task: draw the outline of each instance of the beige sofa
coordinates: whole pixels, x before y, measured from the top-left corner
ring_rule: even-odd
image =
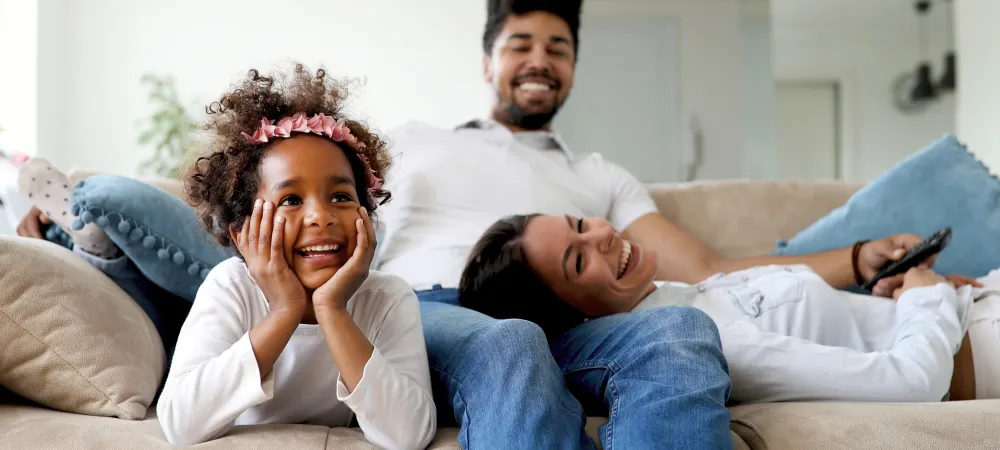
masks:
[[[732,408],[731,426],[734,449],[885,449],[1000,448],[1000,400],[927,404],[799,403],[748,405]],[[788,238],[843,202],[860,186],[835,182],[784,183],[751,181],[718,181],[649,187],[664,215],[691,231],[724,255],[736,257],[768,253],[779,239]],[[0,449],[72,448],[77,449],[148,449],[169,448],[150,407],[150,414],[143,422],[72,414],[33,406],[0,404]],[[287,449],[372,449],[357,429],[340,429],[303,425],[275,425],[238,428],[225,437],[199,446],[208,449],[282,448]],[[456,429],[440,429],[431,449],[457,449]],[[588,427],[593,437],[603,418],[592,418]],[[156,183],[176,194],[179,186],[169,183]]]

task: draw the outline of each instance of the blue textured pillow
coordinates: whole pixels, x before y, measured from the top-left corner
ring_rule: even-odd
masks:
[[[934,269],[943,274],[958,274],[974,277],[983,276],[993,269],[1000,268],[1000,182],[953,136],[948,134],[886,172],[854,194],[846,204],[832,212],[786,242],[779,242],[775,255],[798,255],[845,247],[863,239],[875,239],[898,233],[910,233],[927,236],[948,225],[953,229],[951,244],[938,257]]]

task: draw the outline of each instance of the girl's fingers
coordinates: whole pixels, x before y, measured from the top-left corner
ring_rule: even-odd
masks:
[[[275,223],[271,239],[271,246],[270,251],[271,259],[277,262],[284,262],[284,246],[283,242],[284,238],[284,227],[285,219],[281,216],[277,216],[275,219]]]
[[[273,208],[270,202],[264,201],[261,208],[262,209],[260,227],[258,233],[257,251],[266,261],[270,256],[270,248],[273,226]]]
[[[360,215],[364,223],[366,242],[366,261],[369,265],[374,258],[374,251],[377,244],[376,234],[374,228],[373,223],[368,213],[366,208],[362,207],[360,209]]]
[[[359,218],[355,221],[357,236],[357,244],[351,258],[353,260],[357,259],[359,263],[363,260],[369,246],[368,239],[365,230],[363,218]]]
[[[361,210],[360,214],[364,222],[365,226],[365,230],[370,244],[374,245],[376,241],[376,234],[374,228],[373,223],[370,217],[366,208],[362,207],[359,209]]]
[[[257,249],[257,239],[260,228],[262,209],[262,201],[258,198],[254,204],[253,210],[250,218],[246,246],[250,252],[256,253]]]

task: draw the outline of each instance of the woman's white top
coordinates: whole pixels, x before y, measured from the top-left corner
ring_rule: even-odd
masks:
[[[973,288],[968,286],[957,290],[945,283],[908,290],[897,300],[855,294],[834,289],[808,267],[795,265],[759,267],[728,274],[718,274],[694,285],[658,282],[658,288],[638,305],[634,311],[666,306],[693,306],[707,313],[717,324],[732,378],[732,400],[739,402],[808,401],[827,400],[861,401],[941,401],[949,389],[953,370],[953,359],[968,328],[969,314],[973,299]]]

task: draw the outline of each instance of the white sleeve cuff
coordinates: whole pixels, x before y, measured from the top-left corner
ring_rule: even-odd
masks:
[[[250,403],[255,405],[273,399],[274,389],[274,370],[272,369],[265,377],[261,377],[260,371],[250,339],[249,333],[246,333],[232,346],[231,350],[238,366],[237,371],[240,375],[240,385],[235,391],[252,399]]]
[[[372,353],[363,370],[362,376],[352,393],[343,382],[342,375],[338,375],[337,386],[337,399],[344,403],[357,414],[359,409],[364,403],[367,391],[372,383],[371,379],[383,376],[387,364],[377,348],[373,348]]]

